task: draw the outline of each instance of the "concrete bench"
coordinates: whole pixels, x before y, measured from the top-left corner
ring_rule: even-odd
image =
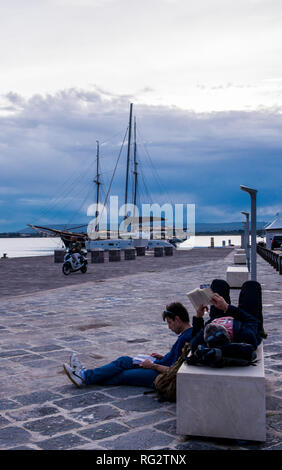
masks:
[[[235,249],[235,253],[238,254],[245,254],[245,249]]]
[[[243,283],[249,280],[249,272],[247,266],[230,266],[227,268],[226,275],[226,280],[230,287],[233,288],[238,288],[242,287]]]
[[[234,256],[234,264],[244,264],[245,266],[246,262],[246,255],[242,253],[242,254],[235,253]]]
[[[262,441],[266,439],[265,377],[264,370],[263,347],[261,343],[257,350],[258,366],[236,367],[229,367],[217,369],[206,366],[189,366],[184,362],[177,374],[177,433],[183,435]]]

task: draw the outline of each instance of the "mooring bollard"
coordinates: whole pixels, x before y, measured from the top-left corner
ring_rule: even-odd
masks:
[[[136,251],[136,255],[139,256],[145,256],[146,248],[145,246],[137,246],[135,247]]]
[[[173,256],[173,247],[171,246],[165,246],[164,248],[164,252],[166,256]]]
[[[121,259],[121,253],[120,255],[121,250],[119,249],[117,249],[113,248],[115,249],[110,249],[109,252],[109,262],[111,262],[120,261]]]
[[[91,250],[91,263],[104,263],[104,249],[100,248],[96,248],[98,249]]]
[[[164,253],[163,247],[155,247],[154,250],[154,256],[157,257],[161,257],[165,254]]]
[[[128,248],[124,249],[124,259],[127,260],[134,260],[136,256],[136,252],[135,248]]]
[[[64,262],[65,250],[63,249],[56,249],[58,250],[54,250],[54,262],[56,263],[60,263]]]

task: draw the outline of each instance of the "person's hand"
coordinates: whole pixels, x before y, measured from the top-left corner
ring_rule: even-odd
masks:
[[[158,360],[161,360],[163,357],[164,356],[158,353],[153,353],[150,355]]]
[[[212,297],[211,299],[211,303],[217,308],[225,313],[226,313],[227,310],[229,305],[228,304],[223,297],[222,298],[219,294],[215,293]]]
[[[201,307],[198,307],[197,312],[197,313],[196,317],[201,318],[203,317],[206,311],[208,311],[208,307],[203,305],[203,304],[199,306]]]
[[[153,369],[154,365],[154,363],[148,359],[145,359],[140,365],[140,367],[147,369]]]

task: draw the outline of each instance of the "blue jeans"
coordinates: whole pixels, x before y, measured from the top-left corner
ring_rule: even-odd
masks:
[[[84,370],[83,374],[84,380],[86,385],[94,384],[109,385],[127,385],[148,387],[153,389],[153,382],[158,374],[159,373],[151,369],[144,369],[138,365],[133,364],[133,359],[128,356],[122,356],[114,361],[104,366],[93,369]]]

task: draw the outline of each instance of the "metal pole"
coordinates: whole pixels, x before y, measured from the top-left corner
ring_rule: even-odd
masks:
[[[97,155],[96,153],[97,162],[96,179],[92,181],[97,185],[96,194],[96,218],[98,217],[98,213],[99,195],[100,181],[99,176],[100,178],[99,169],[99,142],[98,140],[96,141],[97,147]],[[95,227],[95,231],[99,231],[99,224],[97,223]]]
[[[256,254],[256,199],[257,191],[256,189],[252,189],[241,185],[240,188],[244,191],[248,193],[249,193],[251,200],[251,280],[257,281],[257,278]]]
[[[242,214],[246,216],[245,229],[245,249],[247,261],[248,269],[250,272],[250,254],[249,235],[249,213],[247,212],[241,211]]]
[[[137,160],[137,152],[136,133],[136,118],[134,121],[134,202],[133,200],[134,208],[135,211],[135,208],[137,200],[137,181],[138,177],[137,166],[138,165]],[[135,217],[135,212],[134,215]]]
[[[129,175],[130,155],[130,148],[131,140],[132,120],[132,111],[133,105],[131,102],[130,107],[129,127],[128,142],[127,159],[126,178],[125,198],[125,217],[127,217],[127,208],[128,190],[128,181]]]

